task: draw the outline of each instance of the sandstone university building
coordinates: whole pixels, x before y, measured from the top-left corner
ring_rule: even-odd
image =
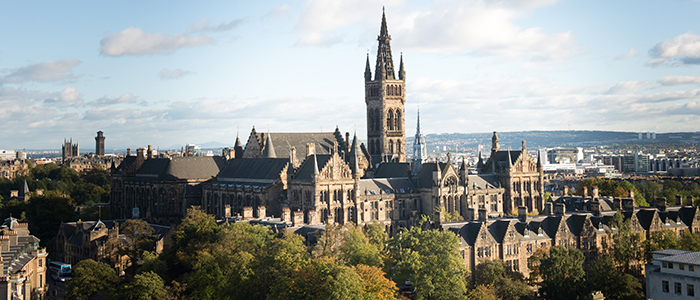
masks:
[[[401,55],[396,68],[390,45],[391,38],[384,13],[379,32],[377,52],[373,67],[368,54],[364,71],[367,141],[361,144],[356,135],[337,129],[333,132],[259,132],[253,127],[243,144],[238,136],[233,147],[225,149],[220,157],[189,156],[185,153],[175,156],[154,155],[150,149],[137,148],[136,155],[128,155],[119,166],[112,166],[111,210],[115,218],[147,218],[151,223],[171,225],[181,221],[189,206],[200,206],[218,219],[256,220],[279,227],[318,228],[323,225],[352,223],[362,225],[379,222],[390,235],[419,223],[424,215],[429,218],[433,226],[454,232],[461,240],[460,250],[465,264],[471,269],[484,260],[501,259],[513,270],[529,274],[528,259],[539,249],[557,245],[581,249],[587,259],[594,259],[616,229],[607,226],[617,210],[632,221],[633,228],[647,236],[658,230],[672,230],[679,235],[700,233],[700,211],[691,205],[668,207],[659,202],[655,208],[635,207],[633,196],[618,199],[592,196],[563,198],[545,204],[543,197],[543,172],[540,158],[529,156],[525,141],[520,150],[501,149],[497,132],[493,134],[489,158],[480,159],[476,167],[478,174],[470,174],[463,159],[449,156],[445,162],[428,162],[425,141],[421,132],[419,116],[413,145],[406,146],[405,107],[407,70]],[[450,223],[457,215],[465,221]],[[409,150],[413,155],[407,160]]]

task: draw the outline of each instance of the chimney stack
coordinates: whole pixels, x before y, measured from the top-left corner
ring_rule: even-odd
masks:
[[[479,217],[479,221],[485,222],[487,220],[487,216],[486,209],[484,208],[479,208],[478,213]]]
[[[687,198],[687,206],[692,206],[690,207],[694,206],[694,196],[692,195],[688,195]]]
[[[558,216],[563,216],[565,215],[566,207],[564,203],[555,203],[554,206],[554,214]]]
[[[592,193],[592,197],[595,199],[599,198],[599,190],[598,186],[593,186]]]
[[[582,190],[583,192],[583,198],[587,198],[588,196],[588,189],[585,185]]]
[[[527,207],[523,206],[519,206],[518,209],[518,218],[519,218],[521,222],[527,222],[528,213],[527,212]]]
[[[666,209],[667,199],[664,197],[660,197],[656,199],[656,205],[659,211],[666,211]]]
[[[600,216],[601,214],[600,203],[598,200],[594,200],[590,202],[590,209],[591,211],[594,216]]]

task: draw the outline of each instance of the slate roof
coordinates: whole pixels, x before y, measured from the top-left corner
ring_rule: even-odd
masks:
[[[225,167],[226,159],[220,156],[194,156],[192,157],[173,157],[163,175],[162,173],[159,179],[165,180],[172,179],[206,179],[214,177]]]
[[[440,170],[444,170],[448,164],[444,163],[438,163],[433,162],[429,163],[424,163],[422,167],[419,171],[417,177],[417,181],[416,186],[423,188],[427,188],[432,187],[433,183],[433,172],[437,170],[437,167],[439,164]]]
[[[314,174],[314,156],[312,155],[305,160],[299,168],[294,176],[294,179],[299,180],[308,181],[312,181]],[[331,158],[332,154],[317,154],[316,159],[318,163],[318,167],[319,171],[326,165]]]
[[[117,168],[116,172],[117,174],[121,174],[132,164],[136,161],[136,156],[128,156],[124,158]]]
[[[229,161],[221,172],[217,176],[217,181],[237,181],[249,179],[260,180],[278,180],[280,174],[288,163],[288,158],[242,158],[240,159],[234,159]]]
[[[497,176],[492,174],[488,174],[484,175],[478,174],[479,175],[473,174],[475,175],[467,175],[468,180],[470,189],[474,188],[475,182],[477,189],[485,189],[483,188],[493,189],[499,187],[500,183]]]
[[[336,134],[336,132],[304,133],[288,133],[274,132],[270,133],[271,140],[273,145],[276,149],[276,158],[289,158],[289,151],[290,147],[296,147],[297,159],[302,159],[307,156],[306,147],[308,143],[315,143],[315,151],[317,155],[322,154],[330,154],[333,148],[334,142],[338,142],[340,149],[344,146],[345,142],[341,134]],[[262,133],[256,133],[259,141],[264,141],[263,136],[268,134]]]
[[[401,194],[408,193],[412,192],[414,188],[412,182],[406,177],[402,178],[385,178],[365,179],[361,179],[359,185],[360,192],[364,193],[366,190],[368,194],[372,194],[372,190],[377,195],[381,193],[387,194],[391,193],[392,194],[398,193]]]
[[[688,252],[657,258],[656,260],[663,262],[667,262],[685,264],[700,266],[700,252],[696,251],[688,251]],[[653,251],[652,254],[657,254],[657,251]],[[678,250],[676,249],[666,249],[669,250]]]
[[[386,178],[401,177],[405,177],[411,172],[411,167],[409,163],[381,163],[378,168],[374,176],[376,178]]]

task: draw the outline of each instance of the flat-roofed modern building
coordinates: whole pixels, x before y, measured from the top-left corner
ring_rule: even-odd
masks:
[[[666,249],[652,252],[653,256],[652,260],[652,264],[646,266],[646,294],[648,299],[700,299],[700,252],[674,249]]]

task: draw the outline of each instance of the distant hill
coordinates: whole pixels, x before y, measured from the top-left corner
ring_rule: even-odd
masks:
[[[580,147],[626,145],[655,146],[687,144],[700,144],[700,132],[656,133],[656,139],[648,139],[645,132],[640,140],[637,132],[597,131],[516,131],[514,132],[497,132],[501,148],[521,149],[522,141],[526,140],[528,149],[551,147]],[[493,132],[487,133],[452,133],[430,134],[424,136],[429,150],[444,146],[449,149],[460,148],[476,148],[479,144],[484,145],[484,149],[490,149]],[[413,142],[413,135],[407,138],[407,148],[411,149]]]

